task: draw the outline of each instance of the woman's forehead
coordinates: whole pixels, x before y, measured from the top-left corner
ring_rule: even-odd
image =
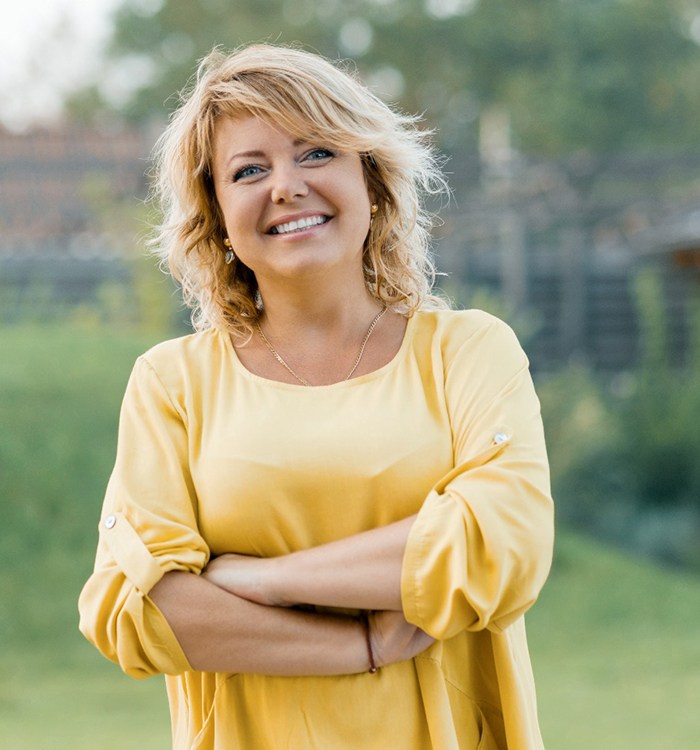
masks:
[[[267,113],[262,114],[245,110],[239,111],[222,112],[213,122],[213,147],[215,152],[225,143],[248,141],[281,140],[302,144],[322,140],[325,144],[352,151],[350,134],[343,132],[340,128],[334,129],[328,126],[322,127],[300,113],[277,117]]]

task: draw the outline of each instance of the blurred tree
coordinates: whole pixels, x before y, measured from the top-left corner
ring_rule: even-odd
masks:
[[[431,121],[439,122],[444,147],[472,151],[478,148],[480,114],[497,105],[507,116],[515,147],[524,151],[554,154],[581,149],[600,153],[615,150],[681,149],[700,145],[696,123],[700,115],[700,0],[321,0],[125,0],[116,13],[114,32],[98,82],[72,99],[71,108],[75,115],[88,119],[116,116],[138,121],[162,116],[175,105],[174,95],[194,71],[194,62],[216,43],[228,48],[252,41],[299,42],[330,57],[355,58],[363,76],[379,94],[411,111],[426,111]]]

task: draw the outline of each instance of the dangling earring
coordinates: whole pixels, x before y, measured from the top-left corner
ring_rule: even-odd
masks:
[[[228,265],[232,263],[236,256],[232,248],[231,241],[226,237],[223,242],[227,250],[225,254],[225,263]]]
[[[375,203],[373,203],[370,207],[370,215],[371,213],[370,222],[370,229],[374,223],[374,219],[378,211],[379,206]]]

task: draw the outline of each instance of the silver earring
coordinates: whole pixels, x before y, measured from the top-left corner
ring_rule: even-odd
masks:
[[[231,264],[236,257],[229,239],[225,238],[223,242],[227,250],[225,254],[225,262],[227,265]]]

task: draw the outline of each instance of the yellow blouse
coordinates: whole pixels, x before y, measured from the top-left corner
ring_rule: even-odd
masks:
[[[524,354],[511,330],[502,322],[480,311],[421,311],[410,318],[402,345],[394,359],[377,371],[334,385],[311,387],[286,384],[257,377],[242,366],[226,334],[213,330],[162,343],[137,360],[122,405],[116,462],[105,498],[95,569],[80,597],[81,630],[97,648],[135,678],[165,672],[176,749],[409,750],[526,750],[542,748],[523,615],[536,598],[551,565],[553,512],[539,407]],[[271,557],[314,546],[416,514],[403,561],[401,592],[406,618],[439,640],[419,657],[371,673],[334,677],[283,677],[195,672],[148,592],[167,570],[202,571],[211,555],[231,552]]]

